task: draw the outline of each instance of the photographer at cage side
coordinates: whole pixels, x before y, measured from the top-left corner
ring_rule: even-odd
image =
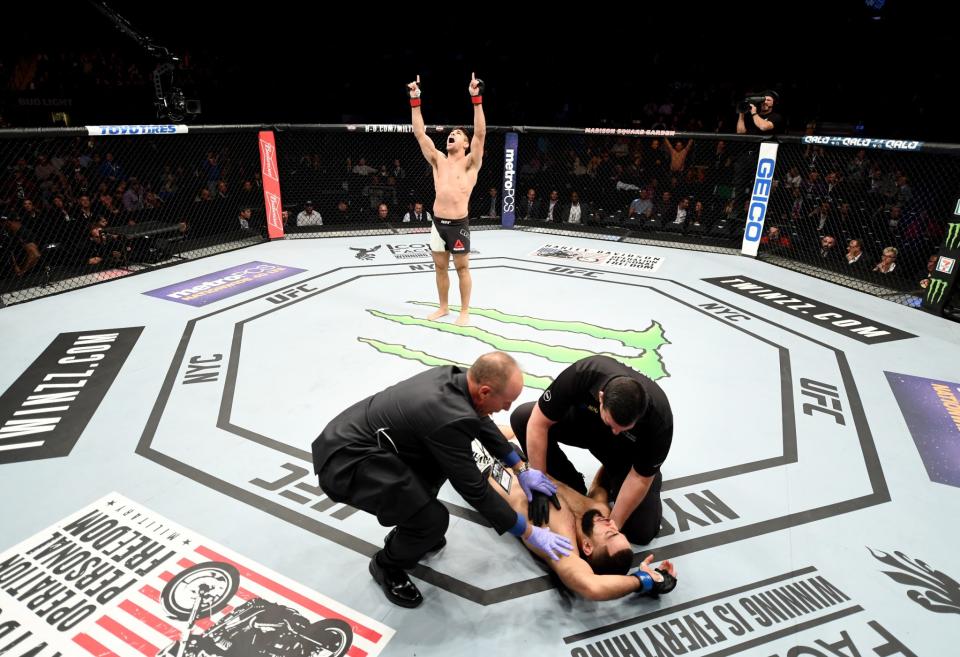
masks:
[[[761,94],[748,96],[737,105],[738,118],[736,130],[737,134],[748,134],[768,136],[781,133],[784,128],[784,121],[782,115],[773,111],[774,105],[780,99],[776,91],[766,90]]]

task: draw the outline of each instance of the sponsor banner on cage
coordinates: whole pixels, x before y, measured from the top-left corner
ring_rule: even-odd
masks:
[[[883,150],[912,151],[923,149],[924,141],[881,139],[875,138],[828,136],[806,135],[802,137],[802,144],[809,144]]]
[[[510,132],[505,135],[503,179],[502,184],[502,200],[501,225],[506,228],[512,228],[515,223],[515,205],[517,190],[518,156],[518,133]]]
[[[307,271],[303,269],[262,262],[254,261],[171,285],[142,293],[142,294],[196,306],[203,306],[299,273]]]
[[[188,134],[188,126],[183,124],[161,125],[145,124],[147,125],[120,125],[86,126],[89,136],[130,136],[184,134]]]
[[[547,244],[530,253],[530,256],[573,263],[610,266],[635,271],[654,272],[662,265],[663,257],[650,255],[552,244]]]
[[[763,304],[858,341],[865,344],[875,344],[912,338],[917,336],[907,332],[781,288],[775,287],[747,277],[723,277],[705,278],[701,280],[750,298]]]
[[[60,334],[50,344],[0,397],[0,464],[65,456],[69,454],[102,401],[141,334],[143,327],[115,328]]]
[[[752,189],[741,251],[742,254],[755,257],[763,234],[763,228],[769,200],[773,186],[773,179],[776,163],[778,148],[778,143],[761,143],[756,166],[755,179]]]
[[[284,236],[283,211],[279,177],[278,159],[273,131],[260,131],[259,140],[262,180],[268,237],[273,240]]]
[[[945,306],[955,295],[956,282],[960,275],[955,264],[960,257],[960,222],[955,221],[946,224],[943,240],[940,246],[938,259],[934,270],[928,280],[921,304],[922,308],[937,315],[941,315]]]
[[[48,657],[60,655],[189,657],[222,654],[225,645],[235,654],[373,656],[380,653],[392,637],[395,630],[188,529],[114,492],[0,554],[0,635],[8,649],[16,646],[15,654]]]
[[[887,371],[885,374],[931,480],[960,488],[960,383],[914,376]]]
[[[584,128],[584,134],[613,135],[634,136],[669,137],[673,136],[677,133],[673,130],[645,129],[623,128]]]
[[[412,124],[363,124],[363,132],[390,133],[413,133],[413,128]]]

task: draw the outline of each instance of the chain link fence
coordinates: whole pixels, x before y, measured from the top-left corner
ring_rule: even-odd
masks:
[[[284,209],[287,213],[286,233],[292,237],[316,237],[326,235],[352,235],[374,231],[428,231],[433,214],[434,184],[431,168],[423,156],[409,126],[356,126],[352,130],[345,126],[291,126],[279,131],[276,136]],[[503,132],[494,130],[486,136],[484,159],[470,205],[471,224],[499,225],[499,211],[491,215],[484,206],[483,199],[491,189],[498,190],[502,180]],[[428,126],[428,133],[442,152],[450,128]]]
[[[715,135],[656,136],[634,137],[588,133],[581,129],[521,128],[513,200],[518,228],[681,246],[688,248],[730,252],[739,247],[745,221],[745,198],[734,199],[737,179],[745,189],[753,174],[756,144],[733,135],[721,140]],[[376,230],[403,231],[429,227],[434,193],[433,174],[408,126],[302,126],[283,129],[277,136],[284,206],[288,212],[287,233],[301,238],[333,233],[340,235]],[[470,203],[471,223],[499,225],[503,208],[503,156],[505,128],[488,129],[484,161]],[[441,149],[451,127],[431,126],[427,131]]]
[[[764,260],[906,305],[919,305],[948,222],[954,212],[960,181],[960,157],[937,152],[899,152],[795,143],[781,143],[759,257]]]
[[[735,136],[667,133],[640,135],[597,134],[599,131],[532,128],[520,135],[516,207],[517,226],[575,234],[600,233],[627,242],[679,246],[687,249],[730,252],[739,247],[745,223],[744,199],[735,198],[737,179],[744,183],[754,170],[749,151],[756,145]]]
[[[264,209],[256,131],[199,131],[182,134],[89,137],[86,130],[63,129],[44,131],[4,131],[0,159],[0,290],[4,304],[14,303],[122,276],[148,267],[199,257],[265,240]]]
[[[262,126],[206,126],[182,135],[88,137],[85,130],[4,131],[0,201],[3,217],[0,293],[7,304],[148,268],[265,241],[264,205],[256,133]],[[513,209],[517,229],[738,254],[746,225],[760,139],[746,136],[635,130],[489,127],[484,160],[470,203],[471,225],[499,227],[505,207]],[[908,305],[918,305],[960,187],[960,158],[952,145],[934,145],[910,152],[803,143],[799,137],[781,137],[759,257],[766,261]],[[434,179],[409,125],[274,125],[285,231],[289,238],[429,231],[434,197]],[[504,189],[504,148],[508,132],[519,134],[511,184]],[[428,132],[440,150],[452,126],[428,126]]]

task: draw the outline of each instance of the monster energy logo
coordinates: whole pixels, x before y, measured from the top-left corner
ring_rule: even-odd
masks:
[[[960,238],[960,223],[949,223],[946,239],[946,248],[949,250],[955,249]]]
[[[936,278],[931,278],[929,282],[926,297],[928,303],[933,304],[941,303],[944,293],[948,285],[947,281]]]
[[[366,310],[373,316],[402,325],[426,328],[477,340],[495,349],[516,354],[526,354],[541,357],[552,362],[570,364],[592,355],[606,355],[655,380],[668,376],[659,351],[662,346],[670,343],[665,337],[663,327],[654,320],[643,330],[610,328],[578,321],[554,320],[506,313],[495,309],[471,308],[471,316],[489,319],[505,327],[512,325],[532,328],[542,335],[579,336],[617,341],[631,352],[627,355],[554,344],[513,337],[475,326],[461,326],[408,315],[393,314],[371,309]],[[412,349],[404,345],[388,343],[373,338],[358,337],[359,341],[364,342],[380,352],[419,362],[428,366],[450,365],[469,366],[443,357]],[[524,372],[524,386],[544,390],[552,383],[552,377]],[[410,302],[417,305],[435,307],[436,303]],[[459,307],[450,305],[451,312],[459,312]]]

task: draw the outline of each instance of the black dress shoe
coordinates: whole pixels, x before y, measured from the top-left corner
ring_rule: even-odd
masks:
[[[441,537],[437,544],[432,547],[428,550],[428,553],[438,551],[445,547],[447,543],[445,537]],[[399,529],[395,526],[386,536],[384,540],[384,545],[386,546],[388,542],[392,539]]]
[[[410,580],[406,572],[402,569],[386,568],[379,564],[375,555],[371,560],[369,566],[369,572],[375,580],[381,587],[389,601],[397,605],[408,608],[415,608],[423,602],[422,596],[415,584]]]

